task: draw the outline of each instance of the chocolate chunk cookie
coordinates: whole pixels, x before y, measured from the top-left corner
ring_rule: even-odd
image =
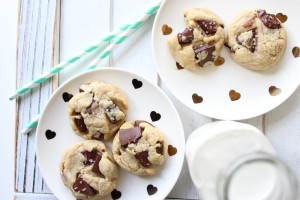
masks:
[[[110,193],[116,186],[116,179],[118,175],[118,168],[114,160],[112,155],[102,142],[94,140],[90,140],[88,141],[80,142],[68,148],[64,153],[62,157],[60,165],[60,169],[61,177],[64,183],[72,192],[73,196],[79,199],[87,199],[92,200],[97,199]]]
[[[115,160],[119,165],[122,168],[128,172],[137,175],[151,175],[155,174],[155,166],[159,165],[163,165],[167,157],[168,145],[162,132],[160,131],[151,124],[145,121],[138,120],[124,123],[121,127],[119,131],[116,135],[114,139],[112,148],[113,154]]]
[[[68,110],[70,118],[70,122],[72,127],[76,134],[86,139],[92,139],[108,141],[118,130],[121,125],[125,122],[126,112],[128,108],[127,100],[125,96],[121,90],[114,85],[108,84],[98,81],[90,81],[80,87],[78,94],[74,95],[72,99],[69,102],[69,108]]]
[[[241,65],[247,68],[254,70],[264,70],[275,64],[279,61],[283,54],[285,50],[286,46],[287,35],[282,25],[275,15],[269,14],[264,10],[245,10],[237,15],[233,20],[230,25],[228,29],[228,37],[227,41],[228,45],[231,49],[231,55],[234,60]]]
[[[208,9],[204,8],[192,8],[184,11],[185,22],[187,26],[183,32],[179,33],[175,36],[168,39],[168,45],[171,53],[177,63],[181,66],[187,69],[193,70],[202,67],[213,66],[215,61],[220,54],[222,48],[224,43],[224,26],[222,20],[214,13]]]

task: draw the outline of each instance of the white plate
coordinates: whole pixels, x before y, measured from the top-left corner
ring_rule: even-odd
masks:
[[[173,94],[183,103],[194,110],[204,115],[214,118],[232,120],[239,120],[257,116],[272,110],[283,102],[295,91],[299,84],[300,80],[300,58],[295,58],[292,54],[292,50],[294,46],[300,46],[300,38],[299,36],[300,28],[299,24],[300,14],[299,10],[300,6],[300,0],[289,0],[285,1],[279,0],[253,0],[249,1],[243,0],[239,1],[235,0],[165,0],[156,16],[152,36],[152,48],[154,57],[160,77]],[[225,24],[225,30],[236,14],[246,9],[253,9],[257,8],[264,9],[269,13],[282,13],[287,15],[288,19],[283,25],[287,32],[288,36],[287,49],[281,61],[270,69],[262,72],[258,72],[249,70],[236,64],[230,56],[228,48],[224,47],[220,55],[225,58],[225,62],[222,66],[198,70],[194,72],[186,70],[178,70],[172,57],[168,49],[167,42],[168,38],[184,30],[186,26],[183,20],[183,10],[190,8],[195,8],[197,7],[209,8],[221,17]],[[241,94],[241,98],[236,101],[230,101],[229,94],[229,90],[235,90]],[[281,94],[274,96],[269,95],[269,86],[275,86],[281,89]],[[174,30],[170,35],[163,35],[161,29],[165,23]],[[202,103],[196,104],[192,101],[192,94],[195,93],[204,98]]]
[[[126,199],[137,200],[146,199],[151,200],[164,199],[172,189],[178,178],[181,170],[184,158],[185,141],[183,129],[179,116],[175,108],[169,99],[159,88],[140,76],[130,72],[118,69],[100,69],[87,72],[73,78],[64,84],[57,90],[48,103],[42,115],[37,129],[36,146],[36,152],[38,164],[42,174],[47,184],[56,197],[62,200],[73,200],[75,199],[67,187],[65,187],[60,177],[59,165],[62,153],[67,148],[75,143],[84,139],[74,134],[70,126],[67,111],[68,104],[62,98],[62,94],[65,92],[72,94],[78,93],[79,86],[89,80],[99,80],[116,85],[124,92],[128,99],[129,109],[127,115],[127,120],[142,119],[148,121],[160,129],[165,135],[169,144],[177,148],[177,154],[169,157],[164,165],[157,168],[157,174],[153,176],[137,176],[129,174],[121,170],[117,182],[117,190],[121,191],[122,195],[120,199]],[[158,189],[156,194],[149,196],[147,192],[147,187],[150,183]],[[153,110],[162,116],[158,121],[152,121],[150,115]],[[53,139],[47,139],[45,132],[48,130],[54,131],[56,135]],[[142,87],[135,89],[132,83],[133,78],[142,82]],[[105,199],[111,199],[109,194]]]

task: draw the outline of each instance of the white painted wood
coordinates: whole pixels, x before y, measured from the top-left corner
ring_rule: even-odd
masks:
[[[266,115],[266,134],[273,145],[279,156],[287,165],[291,167],[295,174],[297,178],[300,192],[300,140],[300,100],[300,88],[298,88],[292,96],[285,102],[274,110],[270,112]]]
[[[15,200],[58,200],[54,195],[44,194],[34,194],[30,193],[30,194],[19,193],[15,195]],[[164,200],[172,200],[168,198],[166,199]]]
[[[151,52],[151,29],[154,19],[154,15],[148,19],[144,25],[143,25],[132,35],[117,49],[113,52],[112,61],[112,66],[130,70],[140,74],[141,75],[154,83],[157,83],[157,78],[156,67],[155,67]],[[132,18],[133,19],[139,16],[151,5],[157,1],[155,0],[125,0],[112,0],[113,3],[112,8],[112,28],[115,29],[122,25],[122,24],[130,22]]]
[[[15,200],[58,200],[54,195],[48,194],[42,194],[26,193],[17,193],[15,196]]]
[[[18,39],[17,76],[17,85],[18,87],[38,76],[43,72],[50,69],[52,65],[53,45],[53,35],[56,1],[44,1],[22,0],[20,3],[20,16]],[[18,124],[17,128],[16,161],[16,177],[15,188],[17,192],[35,192],[42,193],[47,191],[37,166],[35,155],[35,133],[28,136],[22,135],[20,131],[30,120],[33,117],[42,110],[52,92],[51,85],[51,79],[18,100],[18,109],[17,116]]]
[[[86,48],[91,44],[97,41],[105,35],[110,32],[110,0],[87,0],[83,1],[65,0],[61,0],[60,33],[60,60],[63,61],[71,57],[78,52]],[[65,69],[60,73],[59,78],[59,84],[61,84],[67,80],[71,77],[83,71],[89,62],[91,57],[97,55],[98,50],[97,52],[93,54],[87,59],[80,60],[75,63],[71,66]],[[109,59],[107,59],[99,65],[101,66],[109,66]]]
[[[0,141],[0,146],[1,148],[0,155],[3,160],[0,166],[1,175],[1,179],[6,181],[0,181],[0,199],[13,199],[14,185],[14,158],[15,136],[14,132],[15,126],[15,113],[16,109],[15,102],[8,101],[8,96],[16,87],[16,72],[15,74],[16,66],[16,49],[17,43],[16,39],[17,35],[18,11],[18,1],[10,1],[0,0],[0,26],[6,28],[0,32],[0,45],[1,64],[2,66],[0,76],[1,83],[0,86],[1,95],[0,102],[0,111],[6,114],[0,115],[0,122],[1,126],[6,131],[1,134],[2,138]]]

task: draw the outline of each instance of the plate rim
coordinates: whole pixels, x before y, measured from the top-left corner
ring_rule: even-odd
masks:
[[[261,110],[262,111],[255,113],[257,114],[252,114],[247,116],[237,117],[232,117],[220,118],[220,117],[205,113],[202,110],[195,107],[190,104],[183,101],[183,99],[179,98],[179,94],[176,93],[165,80],[164,76],[160,69],[158,62],[157,53],[156,55],[154,45],[155,41],[154,39],[157,31],[158,33],[159,31],[158,22],[161,14],[165,8],[168,0],[163,0],[163,1],[156,15],[154,20],[153,25],[151,36],[151,51],[153,60],[156,67],[157,72],[161,78],[161,79],[165,84],[168,89],[174,97],[178,100],[184,105],[196,112],[204,116],[220,120],[245,120],[257,117],[267,113],[273,110],[283,104],[287,99],[291,97],[299,87],[300,83],[300,77],[299,77],[297,86],[296,83],[294,87],[286,96],[285,95],[282,99],[277,105],[275,104],[269,108]],[[284,54],[286,54],[288,49],[287,50],[287,45]]]
[[[42,121],[45,117],[44,111],[47,110],[50,104],[58,94],[59,93],[63,90],[66,85],[73,81],[81,76],[83,76],[90,73],[94,72],[102,73],[100,72],[112,71],[129,74],[133,75],[138,78],[139,78],[144,81],[145,81],[152,86],[161,94],[163,98],[167,100],[168,104],[170,105],[172,109],[175,113],[175,117],[179,120],[179,127],[180,131],[177,131],[183,133],[178,135],[180,136],[183,143],[182,152],[177,160],[178,161],[180,161],[180,165],[179,169],[175,175],[176,177],[175,181],[172,184],[171,190],[167,192],[163,192],[166,194],[162,196],[162,199],[166,198],[167,196],[172,190],[177,182],[182,171],[183,166],[185,158],[185,142],[186,144],[185,134],[182,123],[181,119],[177,110],[173,103],[163,90],[155,84],[143,76],[131,71],[132,70],[118,68],[108,67],[103,67],[105,68],[100,68],[82,72],[70,78],[66,81],[60,86],[58,88],[51,96],[44,108],[41,114],[39,121]],[[52,186],[48,184],[48,180],[47,180],[44,175],[44,174],[48,173],[46,172],[39,166],[43,166],[41,164],[41,160],[39,152],[38,141],[41,136],[41,129],[42,129],[40,125],[42,123],[38,123],[35,134],[35,153],[37,161],[37,164],[39,168],[41,174],[47,186],[53,194],[54,196],[58,198],[55,194],[52,189]]]

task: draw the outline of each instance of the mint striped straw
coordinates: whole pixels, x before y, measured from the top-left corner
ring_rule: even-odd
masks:
[[[99,57],[92,61],[90,65],[85,69],[88,70],[93,69],[98,66],[97,65],[111,53],[113,49],[121,43],[133,32],[140,27],[140,25],[144,23],[150,16],[157,12],[158,9],[162,1],[163,0],[159,0],[153,5],[144,12],[142,16],[137,19],[137,20],[130,24],[123,25],[120,29],[120,31],[113,32],[116,34],[111,34],[105,37],[106,38],[110,37],[110,39],[108,40],[107,38],[106,42],[109,41],[115,38],[112,44],[107,47],[100,55]],[[40,114],[31,120],[31,122],[21,131],[23,134],[27,134],[36,126],[37,126],[40,116]],[[115,32],[121,32],[124,31],[121,35],[116,38],[117,33]],[[94,50],[96,50],[91,47],[93,46],[89,47]],[[60,70],[56,72],[56,73],[60,71]],[[102,41],[99,42],[102,43]]]
[[[9,96],[9,100],[12,100],[21,95],[24,94],[29,91],[33,88],[44,82],[54,75],[78,60],[94,51],[104,44],[112,40],[113,39],[122,32],[126,30],[130,25],[131,24],[125,24],[118,29],[120,30],[110,32],[109,34],[104,37],[99,41],[91,45],[82,51],[79,52],[74,56],[65,61],[62,62],[54,67],[49,71],[44,73],[37,78],[31,81],[26,84]]]
[[[40,118],[40,114],[37,115],[37,116],[33,118],[29,124],[23,129],[22,129],[21,133],[23,134],[27,134],[35,127],[36,127]]]
[[[143,13],[143,15],[139,17],[137,21],[131,24],[127,29],[114,39],[110,45],[106,48],[105,48],[101,54],[90,63],[86,69],[86,70],[90,70],[96,68],[98,64],[112,53],[112,50],[125,40],[128,36],[138,28],[140,27],[140,25],[144,23],[152,14],[156,13],[159,8],[160,4],[161,4],[162,0],[160,0],[151,6],[147,11]]]

